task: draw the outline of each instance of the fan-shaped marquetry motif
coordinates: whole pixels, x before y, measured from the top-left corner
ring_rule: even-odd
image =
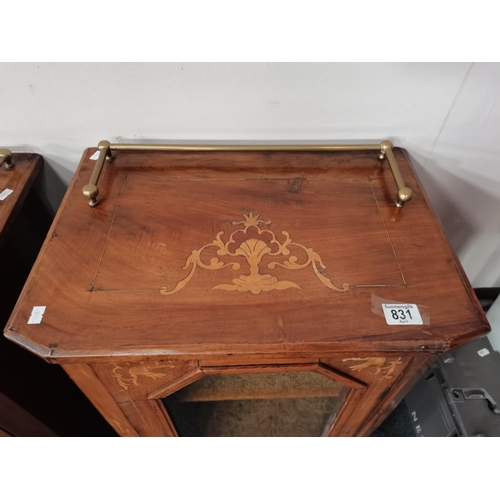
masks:
[[[205,245],[191,254],[187,259],[183,269],[191,268],[189,274],[183,279],[171,290],[166,287],[161,287],[160,292],[165,295],[170,295],[176,293],[186,286],[192,278],[197,267],[209,270],[217,270],[229,266],[234,270],[239,270],[241,265],[238,261],[222,262],[216,257],[212,257],[209,264],[204,263],[201,258],[204,251],[210,247],[217,248],[217,256],[244,257],[247,261],[249,268],[249,274],[245,274],[233,279],[231,284],[220,284],[211,288],[229,291],[250,292],[254,294],[258,294],[264,291],[283,290],[290,288],[301,288],[296,282],[280,280],[270,274],[261,274],[259,266],[264,255],[277,256],[284,256],[289,258],[281,262],[275,260],[267,264],[268,269],[274,269],[278,266],[292,270],[304,269],[310,265],[318,278],[326,287],[339,292],[349,291],[349,285],[345,283],[339,288],[334,285],[323,273],[326,268],[319,255],[311,248],[292,242],[288,232],[282,230],[283,242],[279,241],[274,232],[260,228],[272,222],[259,219],[259,215],[255,215],[251,212],[241,221],[232,221],[233,225],[243,225],[243,229],[238,229],[231,234],[225,243],[222,238],[224,231],[218,233],[212,243]],[[305,254],[305,262],[299,262],[299,257],[291,253],[297,248],[302,250]]]

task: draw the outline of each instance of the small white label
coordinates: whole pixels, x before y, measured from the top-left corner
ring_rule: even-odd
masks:
[[[13,193],[13,190],[6,188],[0,194],[0,201],[2,201],[6,199],[9,195]]]
[[[40,324],[41,322],[46,309],[46,306],[34,306],[32,310],[30,317],[28,320],[28,324]]]
[[[422,325],[423,323],[419,310],[416,304],[382,304],[382,307],[386,321],[388,325]]]
[[[99,156],[99,150],[97,150],[90,158],[90,160],[97,160]]]
[[[486,356],[490,354],[490,352],[487,348],[483,348],[478,351],[478,355],[481,357],[482,357]]]

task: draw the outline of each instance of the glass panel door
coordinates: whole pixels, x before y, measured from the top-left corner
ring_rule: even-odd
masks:
[[[334,380],[315,372],[299,371],[293,372],[224,374],[208,375],[166,397],[162,401],[180,436],[321,436],[327,432],[337,411],[348,392],[346,388]]]

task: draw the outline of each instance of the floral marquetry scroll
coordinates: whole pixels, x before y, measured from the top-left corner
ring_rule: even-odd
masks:
[[[360,372],[367,368],[374,367],[376,375],[382,373],[386,379],[392,378],[392,375],[395,370],[397,366],[402,364],[400,357],[396,360],[387,362],[386,357],[368,357],[364,358],[348,358],[341,361],[346,362],[350,361],[359,363],[349,366],[349,370]]]
[[[349,289],[349,285],[345,283],[338,288],[323,274],[326,267],[318,253],[311,248],[292,241],[288,232],[283,231],[279,239],[274,232],[260,227],[271,224],[271,221],[264,221],[251,212],[241,221],[233,221],[231,224],[244,227],[231,233],[226,241],[223,240],[224,231],[218,232],[213,242],[193,251],[187,259],[183,269],[190,269],[189,274],[183,279],[171,290],[166,287],[161,287],[160,292],[165,295],[170,295],[176,293],[186,286],[193,277],[197,267],[212,271],[221,269],[229,266],[236,271],[240,269],[242,264],[236,261],[224,262],[213,256],[208,264],[202,261],[202,254],[209,248],[216,249],[217,256],[224,257],[244,257],[248,266],[249,274],[243,274],[233,279],[231,283],[220,284],[213,286],[212,290],[217,290],[248,292],[258,294],[264,291],[279,290],[285,290],[291,288],[302,289],[299,285],[292,281],[283,281],[270,274],[261,274],[260,266],[262,258],[266,255],[275,257],[284,256],[285,260],[274,260],[266,265],[268,269],[273,270],[277,266],[292,270],[300,270],[311,266],[315,274],[324,286],[338,292],[344,292]],[[295,250],[298,255],[294,255]]]
[[[156,370],[164,368],[172,368],[174,367],[173,363],[168,362],[164,363],[154,362],[149,363],[141,363],[137,365],[129,366],[128,365],[122,366],[118,364],[114,364],[112,377],[116,379],[119,385],[124,389],[128,391],[130,384],[134,384],[135,386],[139,386],[138,379],[140,376],[155,379],[160,379],[166,377],[166,374]]]

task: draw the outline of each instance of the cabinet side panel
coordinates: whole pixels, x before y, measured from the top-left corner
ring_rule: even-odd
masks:
[[[92,403],[119,435],[128,437],[137,436],[139,435],[117,404],[110,394],[106,389],[90,366],[85,364],[64,364],[63,368],[69,376],[88,398]]]
[[[408,356],[374,356],[370,353],[359,353],[355,356],[347,354],[339,358],[320,359],[321,363],[347,374],[354,376],[367,385],[366,390],[360,390],[355,394],[353,390],[329,435],[335,436],[356,436],[359,428],[370,418],[375,418],[382,402],[389,401],[393,386],[399,385],[399,381],[405,372],[412,358]]]
[[[119,406],[132,423],[141,437],[173,437],[174,433],[170,428],[166,419],[161,410],[157,401],[150,401],[138,400],[119,403]]]
[[[415,384],[435,360],[437,356],[416,356],[409,361],[403,373],[384,396],[373,409],[368,417],[356,433],[357,436],[369,436],[385,419],[396,407],[403,399]]]

